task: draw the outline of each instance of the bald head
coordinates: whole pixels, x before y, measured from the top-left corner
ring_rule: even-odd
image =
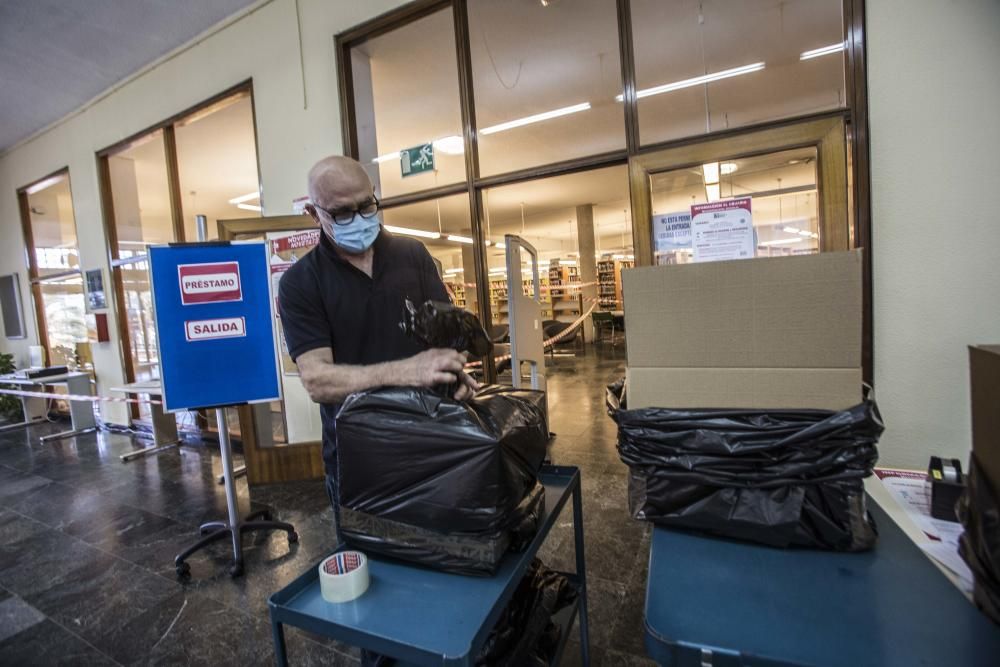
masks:
[[[310,170],[308,176],[308,187],[310,199],[321,207],[330,210],[355,207],[371,197],[373,189],[370,179],[359,162],[351,158],[343,156],[330,156],[319,161]]]

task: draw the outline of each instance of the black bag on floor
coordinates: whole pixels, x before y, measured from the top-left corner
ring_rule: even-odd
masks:
[[[544,393],[490,385],[465,404],[443,397],[431,389],[383,388],[349,396],[336,418],[340,477],[341,531],[352,546],[454,572],[492,574],[511,542],[526,543],[535,532],[540,509],[544,506],[544,489],[536,479],[546,452],[548,433],[541,407]]]
[[[959,518],[965,530],[960,538],[959,553],[968,565],[974,576],[974,599],[978,607],[996,623],[1000,625],[1000,493],[993,488],[973,452],[970,458],[970,465],[966,489],[958,504]]]
[[[764,410],[644,408],[630,411],[622,407],[624,382],[608,387],[608,412],[618,424],[618,450],[621,460],[630,467],[629,504],[633,517],[664,525],[700,530],[715,535],[783,547],[808,547],[841,551],[863,551],[873,547],[878,533],[867,510],[863,479],[871,474],[878,457],[876,444],[883,428],[876,404],[871,399],[847,410]]]
[[[554,658],[561,638],[561,628],[552,621],[554,615],[574,602],[578,593],[565,576],[549,569],[536,557],[529,567],[496,625],[491,632],[476,661],[477,667],[548,667]]]

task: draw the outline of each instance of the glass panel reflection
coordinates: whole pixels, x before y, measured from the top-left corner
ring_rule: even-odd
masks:
[[[43,277],[79,268],[79,256],[74,213],[68,172],[63,173],[31,186],[26,191],[30,225],[38,277]]]
[[[491,175],[621,149],[625,147],[624,116],[622,105],[614,100],[621,91],[621,76],[615,3],[604,0],[577,0],[573,2],[497,2],[493,0],[474,0],[469,3],[470,40],[477,119],[481,175]]]
[[[641,144],[649,144],[846,106],[843,48],[844,40],[841,0],[794,0],[790,2],[706,0],[631,0]]]
[[[454,27],[451,10],[447,8],[381,36],[371,39],[352,49],[351,60],[359,156],[380,195],[384,198],[428,189],[465,180],[465,168]],[[402,150],[426,144],[433,144],[433,169],[415,169],[404,177]],[[407,154],[406,166],[411,167]]]
[[[816,148],[809,147],[747,158],[715,161],[703,165],[658,173],[651,176],[654,257],[657,264],[690,263],[693,257],[690,235],[674,235],[672,225],[689,223],[692,205],[749,196],[751,200],[752,222],[756,238],[756,257],[786,256],[818,253],[820,232],[816,166]]]

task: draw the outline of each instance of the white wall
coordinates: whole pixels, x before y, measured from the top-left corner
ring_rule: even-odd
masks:
[[[305,193],[305,174],[313,162],[326,155],[342,152],[333,35],[403,3],[398,0],[300,0],[305,80],[305,101],[302,88],[295,0],[272,0],[255,5],[252,11],[218,31],[193,41],[193,45],[41,135],[0,156],[0,274],[19,272],[29,336],[25,341],[0,340],[1,350],[15,353],[18,365],[27,365],[28,346],[37,341],[15,190],[64,166],[69,165],[82,268],[108,267],[107,243],[103,229],[95,152],[204,100],[248,78],[253,78],[264,214],[271,215],[291,214],[291,199]],[[120,347],[116,341],[92,346],[100,394],[123,380]],[[307,404],[296,379],[286,383],[286,392],[302,409],[288,413],[289,424],[304,424],[319,437],[317,411]],[[128,415],[120,405],[103,405],[105,420],[125,424]],[[111,312],[111,332],[118,331]]]
[[[923,468],[932,452],[966,458],[970,443],[967,344],[1000,342],[1000,124],[996,115],[1000,105],[1000,3],[996,0],[868,0],[868,50],[873,209],[874,357],[877,396],[887,427],[882,444],[882,464]]]

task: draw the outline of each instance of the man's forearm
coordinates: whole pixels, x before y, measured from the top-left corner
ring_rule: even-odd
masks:
[[[345,365],[331,363],[303,374],[302,381],[312,400],[318,403],[339,403],[353,393],[388,385],[406,384],[403,362],[398,361],[367,365]]]

